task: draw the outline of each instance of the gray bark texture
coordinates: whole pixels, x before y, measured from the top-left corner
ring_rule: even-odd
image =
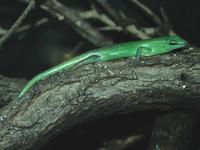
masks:
[[[0,101],[4,101],[4,107],[0,108],[0,149],[8,150],[13,149],[26,149],[34,147],[34,145],[40,145],[60,132],[89,121],[104,117],[111,114],[122,113],[130,113],[135,111],[154,110],[185,110],[193,112],[200,110],[200,49],[189,49],[182,52],[176,52],[160,56],[142,58],[137,66],[129,65],[125,59],[110,62],[90,64],[82,66],[61,72],[37,83],[22,99],[17,101],[15,98],[19,92],[19,87],[22,87],[23,80],[6,79],[2,76],[0,80]],[[7,92],[13,90],[13,92]]]
[[[193,135],[195,126],[196,120],[190,113],[183,111],[177,111],[173,112],[174,111],[167,113],[158,117],[157,118],[154,124],[154,125],[150,142],[149,150],[159,149],[164,150],[188,150],[193,149],[191,144],[193,139]]]

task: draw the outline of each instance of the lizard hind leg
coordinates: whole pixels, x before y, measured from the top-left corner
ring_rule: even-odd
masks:
[[[137,66],[139,63],[140,59],[143,54],[142,54],[144,50],[148,50],[149,49],[143,46],[141,46],[137,48],[136,51],[135,55],[131,57],[130,56],[128,60],[128,64],[130,64],[132,66],[137,67]]]
[[[91,56],[90,56],[84,60],[78,63],[74,66],[72,67],[75,68],[76,68],[80,66],[93,63],[98,62],[101,60],[99,55],[93,55]]]
[[[135,58],[135,65],[136,67],[139,63],[139,61],[142,55],[143,51],[149,51],[150,49],[146,47],[142,46],[141,46],[137,48]]]

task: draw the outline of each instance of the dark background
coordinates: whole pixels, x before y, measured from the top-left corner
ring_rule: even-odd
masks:
[[[32,11],[26,19],[23,24],[31,24],[40,18],[46,17],[50,20],[41,26],[32,28],[25,32],[19,34],[15,34],[2,46],[0,53],[0,73],[8,77],[23,78],[27,78],[29,79],[38,73],[65,60],[85,51],[96,47],[83,38],[70,26],[63,21],[59,21],[47,13],[43,10],[36,6],[35,10]],[[123,138],[133,134],[141,134],[145,133],[145,137],[130,149],[145,149],[148,145],[148,139],[151,132],[151,129],[155,116],[161,112],[152,111],[152,112],[135,113],[130,115],[118,115],[112,116],[87,124],[77,127],[58,136],[54,139],[45,147],[45,146],[40,150],[55,149],[81,149],[95,149],[102,146],[105,141],[109,141],[115,139],[123,139]],[[169,18],[174,30],[193,45],[198,47],[200,44],[199,38],[200,16],[200,1],[196,0],[143,0],[143,2],[151,8],[154,12],[158,12],[160,6],[163,6],[164,9]],[[16,1],[0,0],[0,26],[6,29],[10,27],[19,16],[27,5],[25,2]],[[136,17],[143,26],[154,25],[151,20],[143,18],[141,12],[124,0],[110,0],[114,7],[122,8],[129,12],[132,16],[136,15]],[[64,4],[74,7],[87,10],[91,1],[89,0],[70,0],[66,1],[62,0]],[[113,32],[109,32],[104,34],[106,34],[116,42],[130,41],[137,38],[132,36]],[[194,140],[191,146],[191,150],[197,147],[198,140]],[[93,24],[98,27],[102,25],[94,21]],[[195,127],[195,133],[199,133],[199,127]],[[199,135],[194,134],[195,139],[200,139]]]
[[[44,11],[37,7],[36,7],[25,20],[24,24],[30,23],[29,24],[33,23],[40,18],[47,17],[51,20],[46,23],[36,28],[32,28],[26,32],[22,34],[15,34],[5,43],[0,52],[0,73],[10,77],[26,77],[31,78],[36,74],[47,68],[55,65],[64,60],[63,54],[69,53],[71,49],[72,51],[77,45],[77,43],[82,42],[82,46],[76,51],[76,55],[77,54],[96,47],[89,43],[73,30],[69,25],[62,21],[58,21]],[[200,45],[198,38],[199,34],[200,19],[199,1],[195,0],[188,1],[186,0],[175,0],[177,1],[169,0],[144,0],[145,4],[151,8],[154,12],[158,11],[160,6],[163,6],[169,18],[174,30],[184,38],[196,46]],[[27,4],[23,2],[18,1],[14,1],[0,0],[0,23],[1,27],[8,28],[10,27],[23,11]],[[152,25],[152,21],[142,16],[141,12],[135,8],[131,6],[125,1],[120,0],[112,1],[111,1],[115,7],[123,7],[131,14],[136,14],[138,19],[142,25]],[[130,36],[118,33],[108,32],[109,36],[117,42],[129,41],[135,38]],[[78,0],[74,1],[62,1],[71,6],[76,7],[83,9],[89,8],[90,0],[84,0],[84,2]],[[95,22],[97,25],[98,27],[98,22]],[[125,5],[121,5],[122,2]]]

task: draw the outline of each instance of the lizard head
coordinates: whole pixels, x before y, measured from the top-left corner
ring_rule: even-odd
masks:
[[[169,36],[158,38],[156,38],[152,40],[146,40],[148,41],[147,43],[149,44],[145,44],[144,47],[148,48],[147,49],[143,51],[142,50],[142,55],[145,56],[150,56],[162,54],[167,53],[173,50],[184,47],[185,46],[189,43],[177,35],[172,35],[174,36]]]

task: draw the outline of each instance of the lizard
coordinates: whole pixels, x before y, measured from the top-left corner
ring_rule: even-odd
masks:
[[[185,46],[189,43],[180,37],[181,36],[175,35],[170,35],[172,36],[167,36],[150,39],[135,41],[116,44],[105,47],[99,48],[89,51],[88,51],[66,61],[51,68],[46,70],[46,71],[40,73],[31,79],[24,87],[18,96],[18,100],[19,99],[25,95],[35,83],[48,77],[55,74],[63,71],[63,70],[71,68],[77,65],[83,65],[91,63],[100,62],[112,61],[113,60],[123,58],[138,58],[141,56],[151,56],[163,54],[177,49]]]

